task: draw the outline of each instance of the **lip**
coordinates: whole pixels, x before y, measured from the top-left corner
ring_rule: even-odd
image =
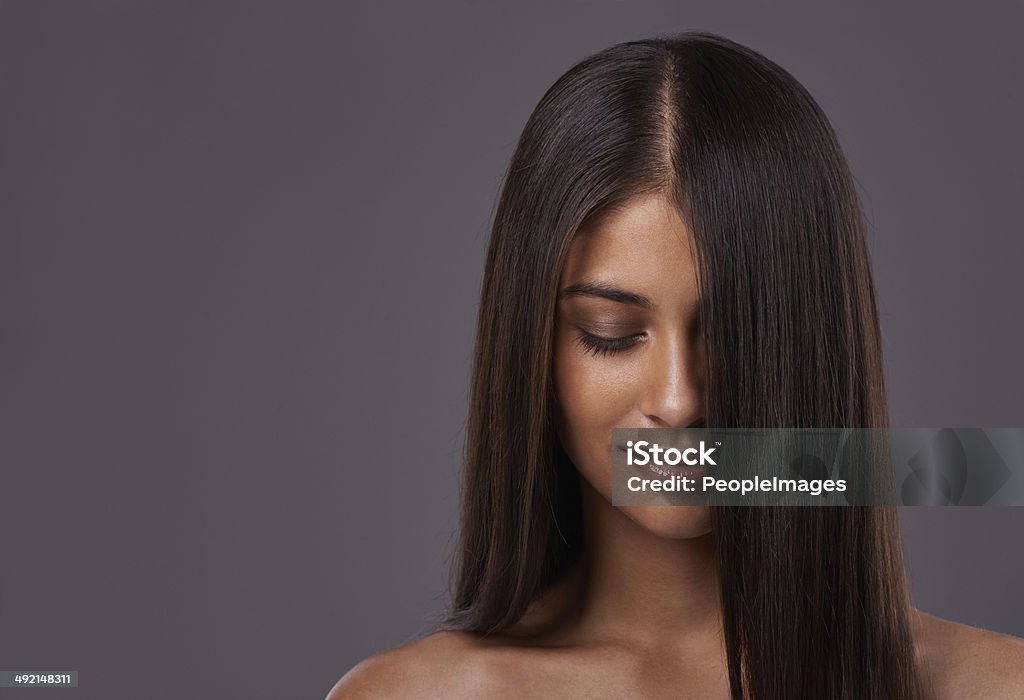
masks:
[[[694,479],[700,479],[708,474],[709,469],[707,465],[657,465],[651,460],[647,465],[632,464],[627,466],[642,476],[653,478],[671,478],[676,476]],[[668,443],[658,443],[667,448],[685,449],[689,447],[697,447],[688,441],[680,441]],[[625,459],[627,448],[624,444],[615,444],[613,448],[614,452],[623,453],[623,464],[626,464]]]

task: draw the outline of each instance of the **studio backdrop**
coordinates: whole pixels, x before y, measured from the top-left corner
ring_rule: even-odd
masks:
[[[792,72],[823,106],[841,141],[862,197],[880,309],[892,425],[911,427],[1024,427],[1022,232],[1020,13],[1010,5],[961,7],[683,2],[503,3],[32,2],[0,1],[0,320],[0,671],[77,671],[78,688],[0,691],[30,698],[319,698],[361,658],[428,633],[446,610],[470,366],[485,249],[503,173],[528,114],[555,78],[578,60],[616,42],[689,30],[713,31],[756,49]],[[907,508],[901,511],[913,604],[932,615],[1024,636],[1023,509]]]

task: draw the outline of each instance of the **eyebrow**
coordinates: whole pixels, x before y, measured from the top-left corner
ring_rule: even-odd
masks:
[[[641,294],[631,292],[599,282],[581,282],[567,287],[560,292],[560,298],[575,296],[593,296],[606,299],[620,303],[633,305],[652,310],[655,306],[651,299]]]

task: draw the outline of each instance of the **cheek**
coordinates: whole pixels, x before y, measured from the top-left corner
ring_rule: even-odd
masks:
[[[585,480],[610,503],[611,499],[611,429],[618,427],[634,427],[640,424],[640,415],[637,409],[643,374],[639,354],[606,357],[588,355],[576,345],[569,334],[556,331],[553,365],[553,377],[558,406],[555,417],[559,436],[566,452]],[[648,531],[662,537],[680,539],[702,536],[711,531],[710,508],[694,506],[634,506],[622,508],[628,517]]]
[[[616,427],[630,427],[636,422],[632,412],[636,404],[636,389],[638,382],[637,361],[626,356],[594,356],[585,352],[573,342],[568,333],[557,333],[556,338],[553,372],[555,389],[559,404],[558,417],[559,433],[567,453],[582,473],[597,487],[596,479],[604,473],[610,490],[610,462],[611,430]]]

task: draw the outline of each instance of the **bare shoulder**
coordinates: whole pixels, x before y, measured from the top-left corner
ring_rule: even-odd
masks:
[[[913,609],[912,620],[918,659],[932,683],[938,698],[982,698],[994,700],[1024,697],[1024,639],[949,621]]]
[[[443,631],[414,642],[374,655],[358,663],[335,684],[325,700],[358,700],[382,698],[456,698],[486,696],[487,673],[481,666],[479,648],[474,636],[465,632]]]

